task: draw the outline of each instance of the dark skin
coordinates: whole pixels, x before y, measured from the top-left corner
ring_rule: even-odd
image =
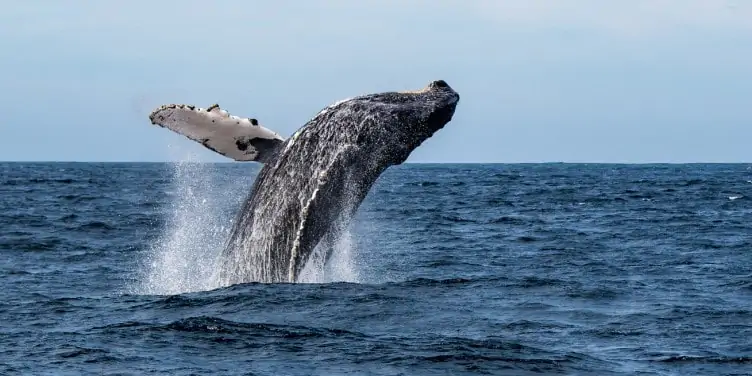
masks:
[[[223,279],[225,284],[259,281],[264,282],[295,282],[317,246],[322,240],[330,244],[338,237],[341,229],[345,228],[378,177],[390,166],[403,163],[414,149],[451,120],[460,96],[443,81],[435,81],[419,92],[390,92],[360,96],[328,108],[321,112],[278,148],[258,175],[248,199],[240,210],[224,253]]]

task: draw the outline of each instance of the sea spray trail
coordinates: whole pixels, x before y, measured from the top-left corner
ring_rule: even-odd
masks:
[[[226,210],[225,200],[236,195],[229,191],[234,187],[215,184],[213,165],[194,162],[191,158],[172,164],[171,200],[166,224],[162,234],[151,246],[145,265],[144,275],[140,292],[147,294],[170,294],[213,289],[219,287],[217,275],[217,258],[221,250],[233,215]]]

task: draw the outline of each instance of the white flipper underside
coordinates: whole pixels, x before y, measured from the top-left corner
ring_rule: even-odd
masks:
[[[278,134],[262,126],[254,119],[234,116],[214,105],[205,109],[183,104],[168,104],[155,109],[149,116],[152,123],[171,130],[187,137],[220,154],[237,161],[249,161],[266,162],[273,154],[277,147],[283,143],[284,139]]]

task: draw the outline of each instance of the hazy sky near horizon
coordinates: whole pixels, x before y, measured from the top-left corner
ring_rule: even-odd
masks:
[[[34,1],[5,2],[0,18],[0,81],[0,160],[87,161],[155,161],[184,159],[188,153],[203,161],[227,161],[198,144],[149,123],[148,112],[163,103],[187,103],[205,107],[216,102],[235,115],[252,117],[284,136],[289,136],[320,109],[337,100],[364,93],[421,88],[434,79],[445,79],[462,97],[453,121],[411,154],[409,162],[752,162],[752,1],[646,0],[615,1],[587,0],[502,0],[230,1]]]

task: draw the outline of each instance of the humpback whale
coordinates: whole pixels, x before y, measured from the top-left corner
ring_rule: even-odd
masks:
[[[451,121],[460,97],[444,80],[438,80],[417,91],[386,92],[363,95],[340,101],[324,108],[287,139],[260,124],[257,119],[231,115],[216,104],[205,108],[179,104],[162,105],[150,114],[151,123],[168,129],[200,143],[207,148],[236,161],[255,161],[263,164],[244,203],[237,214],[221,257],[221,284],[226,285],[249,282],[284,283],[297,282],[306,263],[314,257],[327,259],[330,247],[348,224],[376,180],[388,167],[403,163],[414,149]]]

